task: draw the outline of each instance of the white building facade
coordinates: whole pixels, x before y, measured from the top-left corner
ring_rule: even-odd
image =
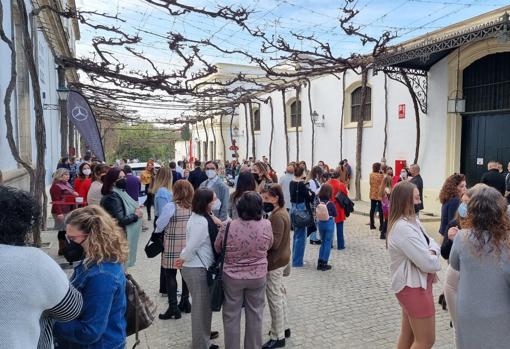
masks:
[[[400,44],[374,63],[375,75],[373,70],[368,73],[368,95],[363,132],[361,174],[361,200],[369,200],[369,177],[373,163],[383,160],[395,169],[403,160],[409,165],[413,163],[417,139],[417,126],[412,97],[405,85],[388,77],[385,73],[403,69],[418,82],[412,86],[421,101],[419,110],[420,134],[418,161],[424,182],[424,198],[425,212],[440,214],[439,192],[446,177],[456,172],[464,172],[467,176],[469,185],[477,183],[489,160],[499,160],[506,165],[510,159],[510,22],[507,14],[510,10],[508,6]],[[251,115],[246,103],[239,106],[232,125],[240,130],[237,142],[240,159],[269,157],[272,166],[279,174],[283,173],[289,161],[306,161],[309,167],[321,160],[334,168],[345,157],[355,170],[357,131],[356,116],[360,109],[361,75],[351,70],[342,75],[324,75],[300,84],[298,97],[294,87],[285,89],[284,97],[281,91],[254,96]],[[208,159],[231,159],[234,152],[230,150],[230,126],[224,123],[227,144],[216,146],[216,153]],[[203,144],[204,128],[199,126],[199,130],[193,133],[196,145]],[[194,156],[203,159],[205,154],[194,151]]]
[[[49,11],[42,11],[37,15],[29,16],[31,38],[34,49],[34,55],[38,71],[42,102],[44,106],[44,120],[46,131],[46,151],[45,155],[46,183],[50,184],[52,174],[61,157],[79,148],[80,137],[65,116],[65,107],[59,100],[57,89],[67,82],[77,81],[78,77],[75,71],[66,71],[64,75],[59,76],[55,57],[69,57],[75,55],[74,42],[79,39],[80,32],[76,20],[64,19]],[[3,10],[3,28],[8,38],[14,43],[16,50],[16,69],[17,73],[16,88],[13,94],[10,108],[11,112],[14,138],[21,157],[35,165],[37,149],[35,134],[35,117],[32,87],[22,46],[23,30],[20,18],[21,14],[14,1],[2,0]],[[11,76],[11,51],[4,41],[0,41],[0,94],[2,101],[0,109],[0,168],[2,172],[4,184],[29,190],[29,179],[27,173],[14,159],[6,138],[6,131],[5,111],[3,102]],[[54,1],[48,0],[30,1],[26,0],[26,5],[28,14],[42,5],[49,5],[62,9],[75,8],[75,0]]]

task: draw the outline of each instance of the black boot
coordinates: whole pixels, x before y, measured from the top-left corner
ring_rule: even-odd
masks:
[[[191,313],[191,305],[188,299],[185,299],[181,298],[181,300],[178,305],[179,310],[182,312],[187,313]]]
[[[321,270],[323,271],[327,271],[332,269],[332,266],[327,264],[327,262],[325,261],[323,261],[323,265]]]
[[[170,309],[169,307],[165,313],[161,314],[159,314],[159,319],[164,320],[172,319],[172,318],[176,319],[180,319],[181,317],[181,313],[179,309]]]
[[[317,266],[317,270],[318,270],[322,271],[323,270],[324,262],[322,260],[318,260]]]
[[[268,349],[281,348],[285,347],[285,339],[275,340],[271,339],[262,346],[262,349]]]

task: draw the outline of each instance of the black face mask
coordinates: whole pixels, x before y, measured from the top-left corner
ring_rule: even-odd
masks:
[[[115,183],[115,185],[118,189],[125,190],[127,185],[127,182],[125,178],[124,178],[117,180]]]
[[[263,204],[263,208],[264,212],[269,213],[273,211],[275,207],[274,204],[268,202],[264,202]]]
[[[70,263],[71,263],[83,260],[85,257],[85,253],[84,249],[81,244],[77,243],[73,241],[70,241],[64,249],[63,254],[66,260]]]

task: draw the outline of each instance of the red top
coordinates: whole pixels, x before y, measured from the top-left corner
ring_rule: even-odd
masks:
[[[74,188],[76,192],[77,192],[79,197],[83,197],[85,200],[87,197],[87,195],[91,185],[91,180],[90,178],[80,179],[79,177],[75,179],[74,184]]]
[[[339,223],[345,221],[346,218],[344,209],[340,206],[336,199],[336,196],[340,190],[342,192],[346,195],[348,195],[348,192],[346,187],[345,184],[336,179],[331,179],[329,180],[328,180],[327,184],[331,185],[333,189],[333,193],[332,197],[330,201],[334,202],[337,211],[337,215],[335,219],[335,223]]]
[[[57,215],[62,214],[68,213],[71,209],[69,205],[58,204],[65,201],[65,196],[73,195],[73,189],[69,183],[63,181],[59,181],[53,183],[50,190],[51,199],[54,203],[52,207],[51,212]]]

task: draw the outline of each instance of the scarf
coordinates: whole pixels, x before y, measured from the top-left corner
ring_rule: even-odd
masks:
[[[127,238],[129,246],[129,254],[127,263],[127,267],[135,266],[136,258],[136,254],[139,236],[141,231],[142,223],[142,219],[138,219],[135,223],[130,224],[125,227]],[[126,215],[134,214],[136,208],[139,208],[139,203],[131,198],[127,192],[114,187],[113,190],[121,199],[123,203],[124,207],[126,211]]]

